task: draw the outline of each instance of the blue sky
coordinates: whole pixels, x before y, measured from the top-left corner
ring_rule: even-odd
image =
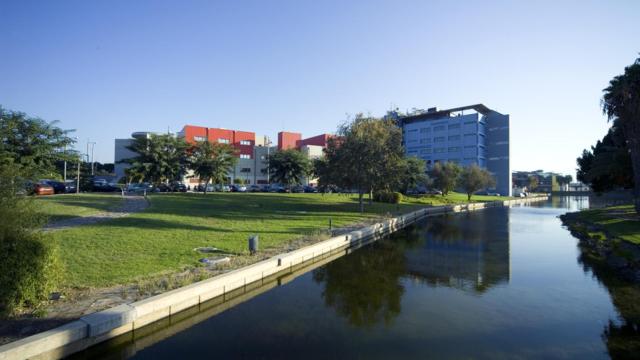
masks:
[[[0,1],[2,25],[0,32],[0,105],[49,120],[60,120],[63,128],[76,129],[81,150],[89,139],[96,142],[96,161],[112,162],[114,138],[127,137],[132,131],[177,131],[187,124],[252,131],[274,137],[279,130],[297,131],[309,136],[334,130],[348,115],[362,112],[381,115],[394,106],[403,109],[435,107],[444,108],[479,103],[511,115],[512,169],[541,169],[573,173],[577,155],[604,135],[608,125],[599,108],[602,88],[640,53],[640,1],[226,1]]]

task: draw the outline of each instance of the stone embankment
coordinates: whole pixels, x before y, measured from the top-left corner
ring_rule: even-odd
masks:
[[[136,302],[119,306],[85,316],[80,319],[51,330],[0,346],[0,360],[35,358],[53,359],[67,356],[101,342],[138,329],[159,320],[174,316],[184,310],[198,306],[213,299],[230,299],[250,287],[260,286],[266,280],[289,273],[335,255],[340,252],[347,253],[407,226],[423,218],[445,214],[480,210],[491,207],[498,207],[547,200],[546,196],[483,203],[476,203],[425,208],[380,222],[297,250],[277,255],[249,266]]]
[[[640,283],[640,246],[618,238],[610,234],[603,228],[587,221],[581,217],[579,212],[565,214],[560,217],[564,225],[568,227],[573,236],[579,239],[581,247],[597,260],[601,261],[621,278],[630,282]]]

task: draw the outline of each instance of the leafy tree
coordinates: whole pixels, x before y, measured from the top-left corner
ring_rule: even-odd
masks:
[[[404,154],[401,143],[402,137],[401,130],[397,127],[392,119],[380,119],[364,116],[359,113],[353,121],[343,124],[338,131],[338,136],[329,140],[325,153],[326,160],[316,163],[316,171],[321,186],[333,185],[348,189],[357,189],[360,211],[364,211],[363,195],[369,193],[371,202],[373,190],[388,191],[399,185],[403,176],[404,160]]]
[[[626,67],[624,73],[613,78],[610,82],[608,87],[603,90],[604,94],[601,103],[603,112],[607,117],[609,121],[615,121],[622,131],[630,154],[633,172],[635,211],[640,214],[640,58],[637,58],[632,65]]]
[[[481,168],[475,164],[465,167],[460,174],[459,184],[465,191],[468,197],[468,201],[470,201],[473,194],[477,191],[495,186],[495,179],[491,173],[485,169]]]
[[[186,150],[188,146],[184,139],[175,137],[169,134],[153,134],[147,138],[136,138],[131,145],[126,148],[138,155],[133,158],[121,161],[131,165],[126,174],[134,181],[146,181],[156,185],[179,179],[185,174],[187,162],[187,154]]]
[[[539,180],[537,176],[529,176],[528,181],[528,189],[529,191],[533,191],[538,188],[539,184]]]
[[[627,148],[624,136],[619,126],[616,121],[605,137],[589,150],[584,150],[582,156],[577,159],[578,168],[577,173],[578,180],[589,185],[594,191],[599,193],[617,188],[629,188],[633,187],[633,173],[630,154]]]
[[[414,156],[404,158],[403,170],[400,187],[403,193],[405,193],[410,189],[426,183],[427,177],[425,171],[425,164],[424,160]]]
[[[439,163],[441,162],[436,162],[432,168],[429,175],[433,178],[435,187],[442,191],[442,196],[446,196],[449,192],[454,190],[457,184],[459,175],[463,169],[457,164],[452,162]]]
[[[77,161],[77,152],[68,149],[76,141],[67,135],[73,130],[63,130],[56,126],[57,121],[47,122],[38,118],[29,117],[25,113],[5,110],[0,106],[0,162],[4,164],[14,164],[13,168],[27,178],[50,177],[56,178],[60,177],[55,168],[56,161]]]
[[[207,141],[202,141],[193,146],[190,151],[189,167],[205,186],[203,186],[203,191],[205,195],[207,186],[211,181],[215,184],[221,184],[225,182],[228,174],[238,160],[235,156],[236,150],[231,146],[227,144],[212,143]]]
[[[289,149],[285,150],[279,150],[269,156],[267,160],[271,179],[276,182],[281,184],[289,188],[293,185],[301,184],[304,177],[310,174],[312,167],[311,162],[305,154],[296,149]]]

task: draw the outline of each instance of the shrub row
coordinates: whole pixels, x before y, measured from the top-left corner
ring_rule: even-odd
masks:
[[[382,191],[374,193],[374,201],[387,203],[398,204],[402,201],[403,197],[403,195],[399,192]]]

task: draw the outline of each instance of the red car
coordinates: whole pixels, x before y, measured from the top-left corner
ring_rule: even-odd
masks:
[[[35,183],[33,187],[33,194],[38,195],[54,195],[54,188],[50,185],[42,183]]]

